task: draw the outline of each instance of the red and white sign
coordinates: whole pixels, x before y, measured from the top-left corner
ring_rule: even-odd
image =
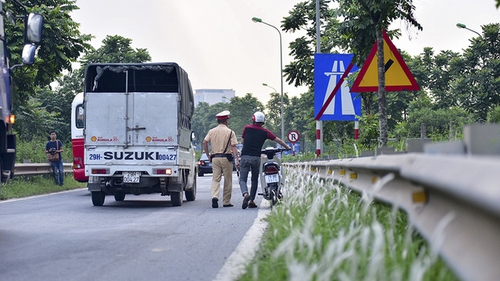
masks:
[[[385,66],[385,87],[386,91],[414,91],[421,90],[401,55],[384,30],[383,33],[383,43]],[[378,67],[377,46],[377,42],[375,42],[372,49],[351,88],[351,92],[378,92]]]
[[[293,130],[291,131],[287,134],[287,136],[288,140],[292,143],[298,142],[300,139],[300,135],[297,131]]]

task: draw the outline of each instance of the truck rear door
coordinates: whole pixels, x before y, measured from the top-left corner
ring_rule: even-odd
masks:
[[[177,123],[177,93],[91,93],[87,93],[86,104],[86,138],[85,143],[90,144],[120,146],[176,146],[178,136]]]
[[[176,146],[178,135],[178,119],[178,93],[150,93],[132,93],[129,102],[129,109],[128,116],[129,120],[127,130],[128,143],[133,146],[135,145],[144,146]]]
[[[101,145],[125,146],[127,139],[126,128],[126,124],[125,120],[127,107],[125,93],[96,93],[91,92],[86,93],[85,102],[85,144]]]

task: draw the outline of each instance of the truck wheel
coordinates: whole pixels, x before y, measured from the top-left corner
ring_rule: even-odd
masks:
[[[105,193],[102,191],[92,191],[91,194],[92,202],[94,206],[101,206],[104,204],[105,198]]]
[[[198,172],[198,176],[202,177],[203,175],[204,177],[204,174],[200,172]]]
[[[185,192],[185,196],[187,201],[194,201],[196,198],[196,190],[197,188],[196,175],[193,180],[193,186],[191,190],[186,190]]]
[[[171,202],[172,206],[181,206],[183,201],[183,192],[181,191],[182,192],[177,192],[171,193],[170,198],[171,196]]]
[[[126,194],[123,192],[116,192],[114,196],[115,200],[116,201],[120,201],[118,202],[124,201],[125,197]]]

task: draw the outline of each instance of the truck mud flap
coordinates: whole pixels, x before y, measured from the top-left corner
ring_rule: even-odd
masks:
[[[93,191],[101,191],[101,184],[99,183],[89,183],[87,184],[88,190],[88,191],[92,192]]]
[[[182,191],[183,191],[182,184],[180,183],[169,183],[165,191],[162,191],[162,196],[169,195],[172,193],[178,193]]]
[[[185,190],[189,190],[193,189],[193,184],[195,181],[196,174],[195,172],[194,177],[189,175],[188,174],[187,182],[185,188]]]

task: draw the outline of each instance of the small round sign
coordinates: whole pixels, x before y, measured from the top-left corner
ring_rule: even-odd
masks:
[[[293,130],[291,131],[287,134],[287,136],[288,140],[292,143],[298,142],[300,138],[300,134],[297,131]]]

